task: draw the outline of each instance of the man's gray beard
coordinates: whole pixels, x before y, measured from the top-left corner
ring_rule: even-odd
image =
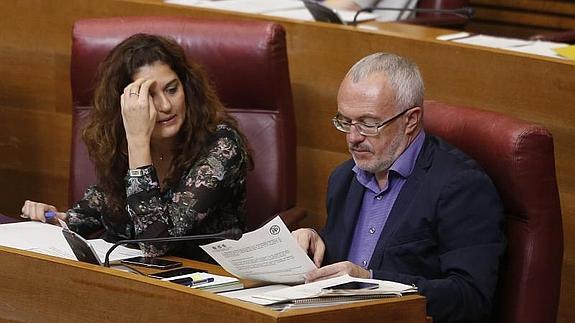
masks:
[[[364,166],[360,165],[352,153],[352,157],[356,165],[362,170],[370,173],[375,174],[386,171],[392,166],[396,159],[394,156],[398,149],[401,144],[402,140],[404,136],[396,136],[389,146],[391,148],[386,150],[386,153],[390,152],[392,153],[388,154],[384,160],[376,160],[377,164],[372,166],[368,165]]]

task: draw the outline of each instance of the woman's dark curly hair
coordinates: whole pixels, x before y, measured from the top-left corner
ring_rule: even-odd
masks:
[[[124,181],[128,168],[127,142],[121,114],[120,97],[125,87],[133,82],[132,78],[139,68],[159,61],[169,66],[178,76],[184,89],[186,110],[184,122],[177,136],[171,167],[164,183],[169,187],[175,185],[186,170],[205,152],[207,140],[218,124],[224,123],[236,129],[247,146],[246,137],[239,131],[236,121],[225,110],[215,91],[210,85],[208,79],[200,66],[187,62],[183,49],[174,41],[157,35],[135,34],[117,45],[100,65],[98,71],[98,81],[94,94],[94,106],[89,123],[83,133],[83,138],[95,167],[99,188],[104,192],[113,218],[125,216],[126,195]]]

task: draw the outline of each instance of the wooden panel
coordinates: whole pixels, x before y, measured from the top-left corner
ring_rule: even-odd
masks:
[[[25,199],[48,201],[58,207],[67,207],[67,184],[69,175],[71,119],[69,114],[57,113],[41,110],[46,106],[33,101],[42,99],[29,95],[30,100],[26,100],[28,106],[19,108],[0,107],[0,120],[3,124],[0,128],[0,179],[0,186],[2,190],[0,201],[0,212],[14,216],[20,214],[20,209]],[[33,72],[27,76],[32,79]],[[37,92],[31,90],[24,93]]]
[[[575,244],[572,239],[575,234],[575,171],[571,165],[575,155],[575,112],[572,107],[575,97],[575,63],[536,57],[529,55],[434,41],[435,36],[449,31],[397,24],[377,24],[381,30],[373,31],[344,26],[277,19],[286,28],[298,137],[298,205],[311,211],[306,223],[320,229],[325,221],[325,192],[328,175],[335,165],[348,158],[344,138],[332,128],[330,120],[336,110],[336,94],[339,83],[350,66],[361,57],[376,51],[390,51],[409,57],[421,67],[427,89],[427,98],[454,104],[474,106],[507,114],[546,125],[554,133],[557,171],[565,229],[565,257],[559,322],[568,322],[575,314],[575,308],[569,305],[575,299]],[[260,17],[166,5],[160,0],[136,1],[89,0],[61,1],[26,0],[0,0],[2,39],[0,49],[0,74],[5,75],[0,82],[0,212],[16,215],[24,199],[31,197],[64,207],[67,199],[67,176],[70,122],[69,58],[71,27],[75,19],[120,15],[184,15],[207,18],[238,19],[267,19]]]
[[[465,29],[469,31],[512,37],[526,38],[535,34],[552,31],[560,29],[575,29],[575,3],[571,1],[527,0],[470,0],[470,4],[475,10],[475,14],[470,23]]]
[[[379,322],[426,322],[424,297],[411,296],[312,309],[304,309],[296,311],[276,312],[264,307],[228,298],[214,294],[147,277],[96,266],[4,247],[0,247],[0,276],[2,280],[0,287],[0,320],[18,322],[206,322],[216,323],[241,322],[259,323],[288,322],[306,323],[330,321],[336,323],[378,319]],[[197,262],[185,262],[200,269],[205,266]]]
[[[575,16],[575,5],[573,1],[563,0],[470,0],[469,2],[471,6],[478,7],[497,7],[503,10],[521,10],[533,12],[562,15],[569,16],[567,15]]]
[[[305,219],[304,226],[309,226],[318,229],[323,228],[326,218],[325,204],[326,206],[325,195],[328,175],[336,166],[349,158],[349,154],[345,153],[339,153],[301,146],[297,149],[298,158],[298,204],[305,205],[306,209],[314,215]],[[336,134],[337,138],[344,142],[344,135]]]

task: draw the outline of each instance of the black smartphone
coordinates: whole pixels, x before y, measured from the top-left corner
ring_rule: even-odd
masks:
[[[201,272],[205,272],[205,270],[195,268],[191,267],[180,267],[182,268],[171,269],[173,270],[164,271],[148,274],[148,276],[159,279],[175,277],[185,275]]]
[[[345,290],[370,289],[374,289],[379,287],[379,284],[375,283],[370,283],[355,281],[351,281],[353,282],[349,282],[331,286],[325,287],[322,289],[331,290]]]
[[[153,268],[164,269],[179,267],[183,264],[180,262],[168,260],[152,257],[143,257],[134,257],[120,260],[122,263],[147,267]]]

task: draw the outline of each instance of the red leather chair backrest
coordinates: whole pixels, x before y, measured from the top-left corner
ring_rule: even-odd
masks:
[[[498,113],[463,107],[456,107],[433,101],[426,101],[424,109],[424,126],[427,132],[438,135],[465,152],[477,161],[485,170],[497,187],[505,207],[507,222],[508,250],[503,263],[496,299],[495,309],[498,322],[512,323],[545,322],[556,322],[561,279],[561,270],[563,250],[563,240],[561,210],[555,172],[553,141],[551,134],[543,127],[506,116]]]
[[[468,0],[419,0],[417,4],[417,8],[428,9],[456,9],[468,6],[469,2]]]
[[[456,28],[460,29],[466,25],[471,18],[462,14],[444,13],[438,12],[416,12],[416,14],[399,22],[422,25],[435,26],[449,28]],[[418,0],[416,8],[418,9],[435,10],[448,10],[459,9],[464,7],[468,7],[470,1],[466,0]]]
[[[164,17],[126,17],[80,20],[74,24],[71,66],[71,80],[73,103],[73,127],[70,184],[70,203],[79,200],[88,185],[95,183],[95,175],[85,147],[81,139],[81,132],[91,108],[95,76],[98,65],[115,45],[132,34],[144,32],[166,36],[176,40],[184,49],[189,60],[201,64],[212,80],[221,99],[239,123],[240,127],[247,137],[252,151],[255,167],[248,175],[248,228],[255,228],[272,215],[295,206],[296,186],[295,128],[284,30],[281,25],[265,22],[252,22],[201,20],[185,17]]]

